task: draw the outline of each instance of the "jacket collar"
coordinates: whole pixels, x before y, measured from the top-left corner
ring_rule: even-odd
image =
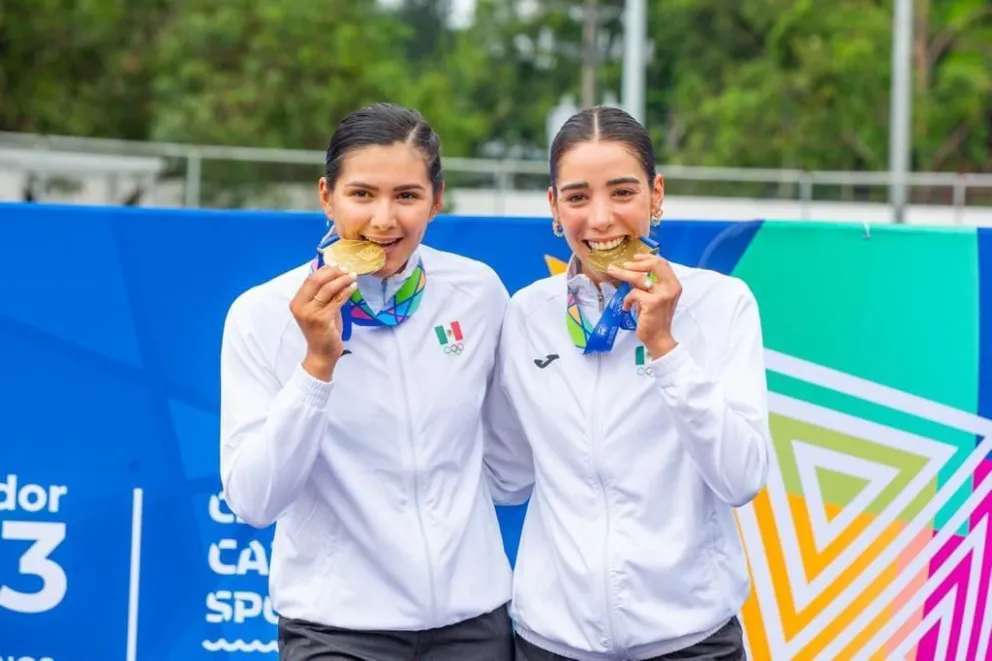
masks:
[[[420,252],[419,248],[413,251],[403,269],[392,276],[383,279],[373,275],[362,275],[357,278],[358,288],[366,302],[374,311],[378,312],[385,308],[387,302],[391,300],[417,267],[420,259]]]
[[[573,254],[568,264],[566,272],[566,280],[569,293],[575,296],[579,304],[598,305],[601,292],[604,303],[610,301],[616,292],[616,287],[610,283],[604,282],[598,287],[588,276],[581,272],[581,265],[577,257]]]

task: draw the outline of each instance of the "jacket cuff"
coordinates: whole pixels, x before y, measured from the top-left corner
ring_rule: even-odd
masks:
[[[322,409],[326,407],[333,387],[333,382],[326,382],[315,378],[304,369],[300,363],[295,368],[285,387],[293,394],[293,400],[306,407]]]
[[[651,373],[658,385],[664,387],[676,385],[679,381],[678,375],[684,370],[692,366],[692,357],[682,344],[677,344],[676,347],[663,356],[650,361]]]

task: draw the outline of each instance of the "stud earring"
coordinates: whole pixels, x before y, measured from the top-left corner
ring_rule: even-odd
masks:
[[[557,219],[552,221],[552,231],[555,236],[560,238],[564,237],[563,229],[559,221]]]

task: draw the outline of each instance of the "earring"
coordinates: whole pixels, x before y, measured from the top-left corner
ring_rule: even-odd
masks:
[[[553,234],[557,237],[562,238],[564,235],[563,229],[559,221],[556,218],[552,223],[552,230]]]
[[[663,213],[661,209],[659,209],[652,215],[651,224],[653,226],[657,226],[660,224]]]

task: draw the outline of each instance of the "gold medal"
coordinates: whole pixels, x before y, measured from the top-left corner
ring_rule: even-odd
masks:
[[[625,263],[633,261],[634,255],[654,253],[654,249],[638,238],[628,237],[619,246],[606,250],[590,250],[586,262],[591,268],[605,273],[610,265],[623,269]]]
[[[373,273],[379,270],[385,265],[386,259],[385,250],[377,244],[367,241],[340,239],[323,250],[325,262],[335,265],[341,270],[361,275]]]

